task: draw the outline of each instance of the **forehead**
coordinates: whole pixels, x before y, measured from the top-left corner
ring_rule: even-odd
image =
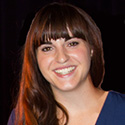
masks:
[[[62,44],[67,40],[64,38],[60,38],[55,40],[51,39],[50,43],[51,41],[51,44],[57,45],[61,43]]]

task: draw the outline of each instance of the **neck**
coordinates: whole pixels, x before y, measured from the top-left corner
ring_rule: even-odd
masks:
[[[81,86],[74,90],[70,91],[54,91],[55,99],[56,97],[57,102],[61,103],[67,110],[69,114],[77,114],[77,113],[82,111],[83,112],[84,112],[89,109],[90,109],[90,107],[97,105],[97,104],[101,98],[104,92],[100,89],[94,87],[92,82],[89,79],[87,82],[82,84]]]

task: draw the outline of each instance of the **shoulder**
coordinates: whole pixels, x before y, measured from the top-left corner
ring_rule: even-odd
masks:
[[[109,91],[109,94],[108,95],[105,104],[106,102],[105,106],[110,112],[114,114],[114,113],[118,115],[122,114],[120,115],[124,114],[125,116],[125,94],[122,94],[118,92],[113,91]]]
[[[109,97],[112,102],[113,100],[114,105],[117,105],[117,107],[122,108],[122,107],[125,108],[125,94],[122,94],[118,92],[112,91],[110,91],[109,94],[110,97]]]
[[[118,92],[112,91],[111,90],[110,95],[118,109],[122,109],[123,107],[125,109],[125,94],[122,94]],[[125,110],[123,111],[125,112]]]
[[[109,92],[110,106],[110,108],[112,108],[113,115],[112,113],[113,117],[113,119],[115,122],[115,124],[121,124],[119,125],[124,124],[125,124],[125,94],[122,94],[114,91],[110,91],[112,92]]]
[[[109,91],[108,95],[105,102],[101,112],[97,121],[97,124],[95,125],[125,125],[125,95],[114,91]]]
[[[7,125],[14,125],[15,119],[15,109],[13,109],[9,117],[9,119]]]

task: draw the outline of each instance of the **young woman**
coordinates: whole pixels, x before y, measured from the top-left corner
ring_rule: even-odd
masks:
[[[20,84],[20,89],[17,104],[12,112],[8,122],[8,125],[14,124],[19,125],[95,125],[121,125],[125,124],[125,96],[121,94],[112,91],[108,92],[101,89],[101,84],[103,80],[105,70],[104,65],[103,49],[100,31],[92,19],[81,9],[71,5],[67,4],[52,3],[44,7],[38,11],[33,20],[27,36],[24,51],[24,55],[22,68],[22,72]]]

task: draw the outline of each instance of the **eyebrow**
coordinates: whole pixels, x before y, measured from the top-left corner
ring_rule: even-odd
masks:
[[[54,44],[50,41],[43,41],[41,44],[41,45],[48,44]],[[66,42],[71,39],[76,38],[74,37],[70,37],[70,36],[63,39],[65,39],[65,43]]]
[[[76,37],[72,37],[68,36],[70,37],[65,38],[65,42],[71,39],[75,38]]]
[[[40,43],[42,44],[40,45],[48,44],[52,44],[52,42],[50,41],[45,41]]]

